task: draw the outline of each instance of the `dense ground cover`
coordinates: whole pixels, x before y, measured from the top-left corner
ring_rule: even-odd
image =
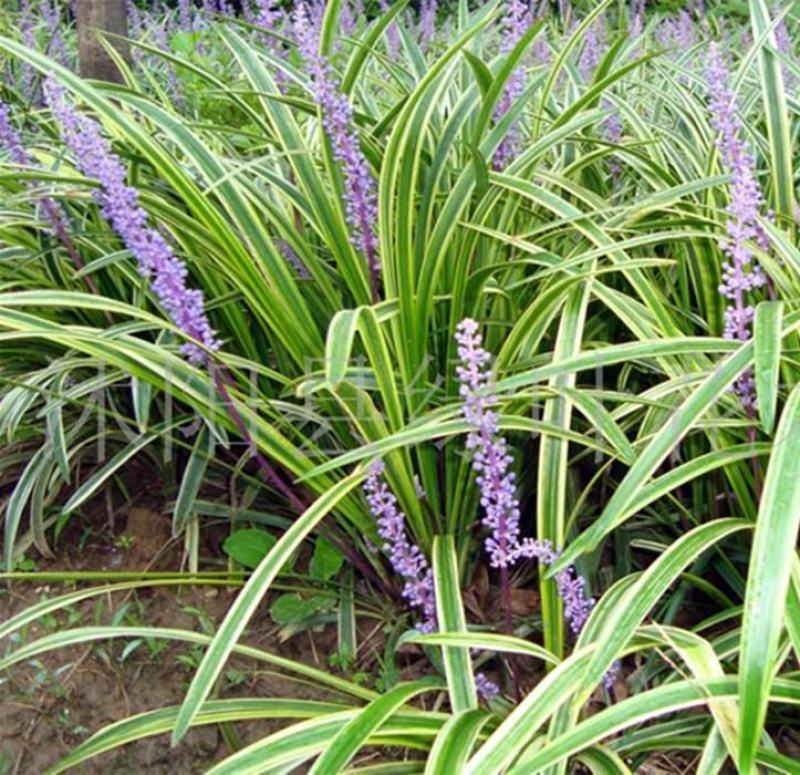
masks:
[[[181,700],[97,729],[70,729],[75,748],[53,770],[102,771],[93,757],[157,734],[179,744],[194,726],[218,725],[225,746],[172,766],[210,772],[525,773],[653,771],[654,764],[695,772],[799,772],[800,569],[796,553],[800,500],[800,392],[796,390],[800,272],[795,195],[798,68],[792,6],[644,4],[408,3],[129,3],[130,62],[118,57],[123,84],[91,82],[76,75],[75,31],[70,3],[4,1],[0,17],[4,85],[0,97],[0,345],[4,575],[14,591],[47,581],[49,594],[11,607],[0,629],[5,687],[44,680],[30,670],[69,647],[98,648],[121,671],[139,654],[158,664],[178,642],[186,681]],[[137,595],[164,587],[224,590],[209,614],[194,597],[180,627],[151,604],[130,608]],[[280,673],[280,686],[236,679],[248,669]],[[287,654],[283,641],[306,637],[311,651]],[[93,546],[137,560],[96,562]],[[253,634],[263,620],[274,624],[272,641]],[[62,562],[88,553],[73,575]]]

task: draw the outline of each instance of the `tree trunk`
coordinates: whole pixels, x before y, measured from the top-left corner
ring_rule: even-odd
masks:
[[[128,36],[126,0],[77,0],[77,22],[79,42],[79,67],[80,75],[87,78],[122,83],[122,76],[114,61],[101,42],[102,33],[110,33],[114,35]],[[130,47],[126,41],[108,38],[108,42],[119,52],[126,61],[130,62]]]

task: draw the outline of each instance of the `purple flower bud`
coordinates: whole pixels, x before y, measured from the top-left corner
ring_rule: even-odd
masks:
[[[278,239],[276,243],[280,252],[293,267],[301,279],[310,279],[311,276],[303,262],[288,242],[282,239]]]
[[[199,364],[207,362],[207,354],[198,344],[209,350],[218,349],[219,343],[205,314],[202,291],[187,287],[188,270],[186,264],[175,256],[171,247],[157,230],[149,226],[147,214],[138,203],[138,192],[126,183],[126,169],[103,136],[99,125],[89,117],[79,112],[69,100],[63,87],[51,78],[45,84],[46,96],[53,115],[60,126],[62,138],[74,156],[77,168],[84,174],[99,180],[100,186],[93,194],[102,212],[137,261],[140,274],[151,281],[152,287],[162,306],[176,325],[193,341],[181,346],[191,363]]]

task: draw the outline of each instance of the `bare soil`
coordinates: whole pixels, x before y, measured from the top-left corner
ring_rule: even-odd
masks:
[[[169,644],[154,653],[144,642],[122,660],[127,641],[97,642],[53,651],[16,666],[0,678],[0,775],[37,775],[44,773],[74,747],[105,725],[138,713],[180,703],[201,652],[189,644]],[[124,618],[124,623],[201,630],[219,625],[236,594],[236,588],[188,586],[143,588],[133,592],[89,599],[23,630],[17,640],[0,643],[0,654],[62,629],[111,622],[115,616]],[[125,570],[178,570],[180,563],[180,546],[170,539],[170,521],[152,509],[134,507],[117,529],[123,543],[99,541],[77,550],[73,542],[63,542],[67,548],[57,559],[38,561],[38,571]],[[181,745],[172,749],[165,734],[146,739],[97,757],[71,771],[75,773],[106,773],[187,775],[202,772],[231,752],[218,726],[193,728]],[[233,658],[226,668],[224,696],[291,696],[295,698],[331,699],[309,687],[262,670],[256,672],[253,663]],[[335,644],[335,632],[304,633],[282,643],[265,607],[254,618],[245,642],[314,665]],[[31,604],[79,588],[74,584],[51,583],[39,585],[17,583],[0,589],[0,616],[4,621]],[[235,727],[241,743],[245,744],[278,727],[278,723],[246,723]]]

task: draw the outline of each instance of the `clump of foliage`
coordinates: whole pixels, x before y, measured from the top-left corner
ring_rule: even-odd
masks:
[[[0,358],[6,578],[32,547],[46,557],[91,500],[114,486],[132,460],[145,461],[170,502],[174,535],[183,537],[191,573],[168,583],[244,582],[220,628],[211,632],[116,624],[70,627],[5,652],[5,670],[54,648],[96,640],[181,641],[199,647],[185,701],[99,729],[58,765],[57,773],[141,736],[170,733],[177,744],[192,725],[283,717],[287,726],[225,757],[211,773],[310,772],[556,773],[578,762],[594,772],[630,772],[656,750],[693,756],[698,771],[797,771],[776,734],[800,703],[800,586],[796,550],[800,505],[800,395],[796,383],[800,279],[794,179],[797,66],[791,13],[755,0],[737,17],[720,7],[558,3],[403,3],[130,3],[132,62],[119,61],[125,84],[89,83],[74,74],[74,16],[68,3],[44,0],[48,13],[10,3],[19,23],[0,38],[7,80],[0,105]],[[338,649],[324,670],[241,643],[247,624],[280,581],[283,592],[269,608],[284,636],[322,625],[337,627]],[[317,687],[332,700],[215,697],[215,686],[235,653]],[[0,625],[0,637],[86,598],[153,583],[146,578],[88,587],[36,605]],[[377,681],[359,671],[359,620],[379,619],[385,636],[384,671]],[[199,536],[222,521],[229,572],[208,574]],[[392,660],[411,648],[427,659],[423,677],[400,681]]]

